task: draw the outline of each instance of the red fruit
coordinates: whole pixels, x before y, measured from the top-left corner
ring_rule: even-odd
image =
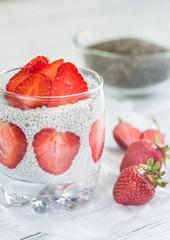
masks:
[[[31,73],[27,72],[20,72],[18,73],[17,73],[11,78],[6,86],[6,89],[7,91],[15,93],[15,90],[18,85],[30,76],[31,76]],[[8,101],[8,104],[13,107],[20,107],[20,105],[18,101],[16,99],[15,95],[8,93],[6,93],[5,96]]]
[[[162,148],[157,146],[152,142],[148,140],[142,139],[144,140],[139,140],[131,144],[128,148],[124,156],[120,166],[120,171],[121,171],[126,168],[133,165],[139,165],[140,163],[145,164],[146,164],[148,159],[151,158],[155,159],[154,160],[154,163],[158,161],[160,162],[160,166],[158,170],[159,173],[162,165],[162,163],[166,154],[163,146]]]
[[[17,100],[17,97],[13,94],[9,94],[11,93],[7,94],[6,92],[5,96],[8,102],[8,103],[11,107],[22,108],[22,107],[21,103]]]
[[[161,144],[162,144],[166,143],[164,141],[164,135],[159,131],[161,130],[155,130],[149,129],[147,130],[142,133],[141,134],[140,139],[147,139],[153,142],[155,142],[155,135],[157,136]]]
[[[128,149],[126,148],[132,144],[132,143],[140,138],[141,132],[141,131],[130,124],[126,122],[124,122],[120,120],[119,124],[114,128],[113,133],[114,138],[120,147],[124,149]]]
[[[25,96],[17,96],[17,101],[23,106],[20,108],[25,109],[34,108],[43,106],[43,105],[47,104],[48,99],[44,98],[35,98],[37,97],[32,98],[29,96],[34,96],[41,97],[39,96],[46,97],[50,95],[51,86],[51,82],[48,78],[48,77],[41,73],[35,73],[21,83],[16,87],[15,92],[18,94],[27,95]]]
[[[50,60],[46,57],[42,56],[38,56],[34,58],[22,68],[19,72],[28,71],[26,72],[35,73],[40,71],[45,67],[46,67],[49,61]]]
[[[155,189],[154,185],[147,176],[145,171],[141,168],[138,166],[129,166],[128,168],[124,169],[118,178],[113,191],[113,195],[116,202],[119,203],[127,205],[144,204],[150,201],[153,197],[155,193]]]
[[[91,148],[93,161],[96,163],[100,158],[102,154],[104,146],[105,132],[105,115],[102,115],[104,116],[100,119],[96,120],[93,124],[91,128],[91,130],[89,134],[89,143]]]
[[[71,132],[57,132],[55,128],[44,128],[34,136],[33,145],[37,161],[42,170],[51,174],[58,175],[62,174],[70,168],[76,155],[78,154],[80,146],[80,137]]]
[[[19,72],[17,73],[11,78],[6,86],[6,90],[10,92],[13,92],[14,93],[17,86],[31,75],[31,73],[27,72]]]
[[[72,96],[73,97],[69,97],[67,96],[75,94],[75,92],[73,88],[70,86],[72,85],[64,81],[63,77],[57,77],[53,83],[51,90],[51,96],[49,100],[48,105],[48,107],[56,107],[61,105],[72,104],[78,101],[78,97]],[[56,96],[66,96],[64,97],[55,97]],[[54,97],[55,98],[51,98],[53,95]]]
[[[159,165],[157,161],[153,168],[148,168],[145,166],[130,166],[122,171],[116,182],[114,186],[113,192],[113,196],[116,202],[121,204],[128,205],[134,205],[145,204],[150,201],[153,197],[155,193],[155,189],[157,185],[161,185],[159,186],[164,187],[168,184],[160,180],[162,175],[166,172],[163,172],[159,174],[156,171]],[[153,159],[149,159],[148,162],[151,160],[150,166],[151,165],[153,165]]]
[[[44,73],[51,81],[52,82],[53,82],[57,73],[58,67],[65,61],[62,59],[58,59],[60,60],[57,60],[51,63],[49,63],[46,67],[42,69],[41,73]]]
[[[63,63],[58,67],[57,74],[51,88],[51,96],[66,96],[66,97],[56,98],[52,98],[49,100],[48,107],[56,107],[62,105],[68,104],[72,104],[80,100],[88,98],[88,93],[78,96],[76,96],[68,97],[67,96],[85,92],[88,91],[87,84],[84,80],[82,76],[78,71],[78,70],[72,63],[68,62],[69,63]]]
[[[69,62],[67,62],[60,65],[57,71],[57,73],[56,77],[63,77],[64,81],[71,85],[75,92],[78,93],[83,93],[88,91],[87,83],[85,81],[83,77],[78,71],[78,70],[75,65]],[[88,98],[88,92],[87,94],[82,96],[82,98],[80,96],[80,99],[82,99]]]
[[[5,166],[11,169],[14,169],[23,158],[26,152],[27,148],[27,144],[25,135],[21,129],[16,125],[12,124],[14,123],[5,122],[1,120],[0,121],[0,162]]]

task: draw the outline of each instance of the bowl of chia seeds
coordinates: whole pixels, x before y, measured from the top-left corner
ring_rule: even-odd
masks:
[[[155,39],[153,34],[153,39],[149,38],[146,36],[134,36],[136,35],[126,36],[122,35],[118,36],[111,36],[111,31],[109,31],[109,35],[105,35],[105,31],[100,30],[96,31],[87,29],[76,34],[74,41],[77,47],[82,51],[86,66],[98,72],[104,79],[105,90],[111,94],[134,95],[144,95],[152,93],[159,90],[164,87],[169,83],[170,75],[170,56],[169,47],[161,41],[160,42]]]

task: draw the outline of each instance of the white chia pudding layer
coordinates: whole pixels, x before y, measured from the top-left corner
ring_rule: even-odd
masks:
[[[88,99],[78,101],[77,103],[64,105],[56,107],[48,108],[45,106],[38,108],[27,110],[23,110],[9,106],[8,103],[3,95],[0,96],[0,120],[11,122],[21,128],[25,135],[28,145],[27,150],[21,162],[17,165],[15,169],[10,169],[2,164],[0,162],[0,170],[7,175],[13,178],[30,182],[58,184],[67,183],[75,181],[86,176],[94,173],[101,162],[99,161],[95,164],[92,158],[92,153],[89,144],[89,134],[93,123],[98,119],[102,118],[104,111],[103,93],[101,87],[95,91],[91,92]],[[46,172],[41,169],[34,154],[34,150],[32,145],[35,134],[39,132],[43,128],[55,128],[59,132],[71,132],[80,137],[80,143],[81,143],[78,154],[75,157],[71,166],[67,171],[60,175],[54,175]],[[90,75],[86,80],[88,84],[88,89],[94,88],[94,82],[90,81]]]

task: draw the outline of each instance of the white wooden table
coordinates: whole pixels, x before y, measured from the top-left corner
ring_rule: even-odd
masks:
[[[164,23],[164,26],[170,36],[169,26],[170,18],[170,1],[166,0],[162,1],[158,0],[151,1],[145,0],[117,0],[71,0],[73,1],[65,0],[10,0],[4,1],[0,0],[0,70],[6,69],[21,65],[37,55],[44,55],[53,60],[59,58],[63,58],[67,61],[71,61],[80,66],[85,64],[80,54],[73,43],[73,37],[75,33],[83,28],[103,24],[111,24],[116,27],[110,30],[115,31],[125,24],[137,27],[143,20],[143,24],[147,24],[147,21],[154,24]],[[143,216],[132,218],[130,221],[115,225],[107,239],[124,240],[142,239],[153,240],[161,239],[170,240],[170,198],[167,198],[165,204]],[[165,91],[146,98],[130,99],[133,103],[136,111],[145,115],[154,115],[158,120],[162,124],[168,128],[170,127],[170,99],[169,88]],[[61,239],[56,236],[49,236],[44,233],[38,233],[33,236],[22,233],[19,234],[17,228],[10,227],[10,236],[1,240],[15,240],[28,239],[32,240],[45,239]],[[0,221],[0,237],[2,230]]]

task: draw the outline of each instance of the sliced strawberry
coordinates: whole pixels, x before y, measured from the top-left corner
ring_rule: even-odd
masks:
[[[131,145],[134,141],[139,140],[141,133],[141,131],[130,124],[121,120],[120,121],[116,127],[115,127],[113,131],[113,135],[116,141],[121,148],[126,149],[127,149],[127,147]]]
[[[93,161],[96,163],[100,158],[102,154],[104,146],[105,132],[105,116],[104,114],[102,118],[95,121],[92,126],[91,129],[89,136],[89,143],[91,148]]]
[[[161,130],[157,130],[149,129],[147,130],[142,133],[141,134],[140,139],[147,139],[153,142],[154,144],[155,140],[155,136],[157,136],[160,142],[160,143],[164,145],[165,144],[164,139],[164,135],[159,131]]]
[[[78,98],[74,96],[70,97],[68,96],[76,93],[69,83],[65,82],[63,77],[57,77],[53,83],[51,90],[51,96],[50,98],[48,103],[48,107],[56,107],[61,105],[72,104],[78,101]],[[54,97],[55,98],[51,98],[53,95]],[[59,96],[59,97],[55,97],[55,96]],[[64,95],[66,97],[63,97]],[[61,95],[62,97],[60,97]]]
[[[27,71],[31,73],[39,72],[40,71],[45,67],[46,67],[49,61],[50,60],[46,57],[42,56],[38,56],[34,58],[21,69],[20,72]]]
[[[75,157],[78,153],[80,146],[80,137],[71,132],[57,132],[55,128],[44,128],[34,136],[33,145],[37,161],[42,170],[51,174],[58,175],[62,174],[68,170],[71,166]]]
[[[65,61],[62,59],[60,59],[55,61],[51,63],[50,63],[44,68],[42,69],[41,73],[44,73],[51,81],[52,82],[53,82],[57,73],[57,71],[58,67]]]
[[[8,102],[8,105],[12,106],[10,107],[22,108],[22,106],[21,102],[18,101],[16,96],[14,94],[10,93],[5,93],[5,96]]]
[[[15,125],[12,123],[5,122],[1,120],[0,121],[0,162],[5,166],[6,166],[11,169],[14,169],[17,165],[23,158],[26,152],[27,148],[27,144],[25,135],[21,129],[16,125]]]
[[[57,71],[57,73],[56,77],[58,77],[62,76],[67,83],[71,84],[72,87],[76,93],[83,93],[88,91],[87,83],[85,81],[83,77],[78,71],[78,70],[75,65],[69,62],[67,62],[60,65]],[[88,94],[85,95],[81,97],[79,98],[82,99],[88,98]]]
[[[74,96],[70,97],[69,95],[72,95],[80,93],[87,92],[88,91],[87,84],[84,80],[82,76],[78,71],[78,70],[72,63],[68,62],[69,63],[62,63],[58,68],[56,76],[51,89],[51,96],[61,96],[61,98],[53,98],[49,100],[48,107],[56,107],[60,105],[71,104],[72,104],[80,100],[88,98],[88,93],[83,94],[79,96]],[[63,98],[62,96],[67,96]]]
[[[17,86],[26,79],[30,76],[31,76],[31,73],[27,72],[21,72],[17,73],[11,78],[6,86],[6,90],[10,92],[13,92],[14,93]],[[18,101],[16,99],[15,95],[8,93],[6,93],[5,96],[8,101],[8,104],[13,107],[20,107],[20,105]]]
[[[38,98],[41,97],[46,97],[50,95],[51,86],[51,82],[48,78],[48,77],[41,73],[35,73],[21,83],[16,87],[15,92],[18,94],[27,95],[25,96],[17,96],[17,101],[19,101],[22,105],[22,109],[26,109],[40,107],[46,104],[48,100],[45,98]],[[37,96],[37,98],[35,97],[31,98],[30,96]]]
[[[11,78],[6,86],[6,90],[10,92],[15,92],[15,90],[17,86],[31,75],[31,73],[27,72],[19,72],[17,73]]]

